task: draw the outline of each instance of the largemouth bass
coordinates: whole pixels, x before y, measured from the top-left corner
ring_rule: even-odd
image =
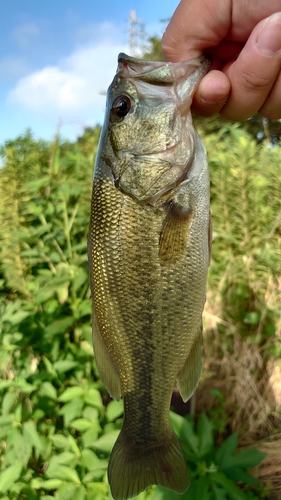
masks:
[[[112,495],[117,500],[130,498],[154,483],[179,493],[186,491],[189,485],[189,475],[180,443],[172,429],[169,417],[171,396],[176,382],[184,402],[190,398],[198,384],[202,367],[202,313],[205,300],[207,273],[210,256],[209,177],[205,148],[193,126],[189,109],[198,83],[209,68],[209,61],[204,57],[180,63],[168,63],[139,60],[120,53],[117,73],[107,92],[107,107],[94,172],[91,215],[88,250],[93,306],[93,343],[99,373],[110,395],[117,400],[124,398],[124,423],[111,455],[108,472]]]

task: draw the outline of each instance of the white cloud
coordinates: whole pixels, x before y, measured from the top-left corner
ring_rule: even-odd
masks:
[[[127,47],[119,42],[105,36],[103,29],[104,37],[98,42],[91,41],[78,48],[68,57],[58,62],[57,66],[48,66],[19,80],[15,87],[8,93],[8,103],[19,106],[35,116],[44,118],[52,118],[58,122],[60,119],[63,123],[72,122],[79,122],[85,124],[101,122],[105,106],[105,96],[100,94],[105,92],[112,80],[117,68],[117,56],[119,52],[126,51]]]

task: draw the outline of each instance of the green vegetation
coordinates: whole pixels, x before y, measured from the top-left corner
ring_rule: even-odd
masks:
[[[257,479],[246,472],[248,468],[259,464],[265,455],[252,448],[237,451],[238,437],[236,432],[226,439],[221,446],[215,449],[213,426],[205,414],[201,412],[196,429],[192,419],[186,419],[176,414],[171,414],[172,421],[175,431],[181,440],[191,475],[191,485],[188,491],[183,495],[178,495],[158,487],[152,496],[151,500],[191,500],[197,499],[204,500],[245,500],[250,498],[261,499],[268,493],[267,489],[262,487]],[[244,492],[235,485],[237,481],[245,483]],[[257,496],[250,487],[256,486]]]
[[[262,344],[274,336],[280,325],[280,311],[277,307],[279,298],[276,294],[281,272],[281,204],[280,200],[281,186],[280,163],[280,148],[257,147],[255,141],[237,127],[233,126],[221,130],[218,135],[206,138],[206,145],[209,151],[211,175],[211,199],[214,229],[213,250],[213,260],[210,271],[210,290],[220,289],[223,302],[224,318],[230,321],[234,320],[240,336],[255,337],[255,344]],[[280,348],[274,341],[277,356]]]
[[[109,454],[121,426],[123,410],[122,402],[111,401],[99,379],[92,350],[91,331],[91,304],[88,279],[86,246],[89,218],[92,172],[100,128],[85,130],[75,144],[63,143],[57,138],[53,144],[34,140],[29,132],[14,141],[7,142],[1,149],[3,167],[0,171],[0,311],[0,500],[41,500],[101,500],[110,499],[106,473]],[[256,479],[258,472],[249,475],[248,469],[258,465],[265,455],[253,447],[267,451],[269,458],[276,442],[280,451],[281,411],[281,389],[273,385],[272,373],[280,371],[281,336],[280,301],[281,265],[281,149],[259,145],[239,126],[226,124],[214,133],[201,129],[209,153],[214,240],[205,316],[205,368],[198,392],[196,420],[171,413],[175,430],[180,436],[191,472],[192,488],[182,497],[154,487],[138,496],[139,500],[174,500],[178,498],[208,500],[276,499],[281,497],[280,465],[276,464],[276,474],[267,475],[261,462],[259,477],[273,484],[266,486]]]
[[[148,40],[149,44],[148,51],[143,54],[143,59],[159,61],[163,60],[161,41],[157,36],[150,36]]]

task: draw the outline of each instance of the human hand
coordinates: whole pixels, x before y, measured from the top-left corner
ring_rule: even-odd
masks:
[[[235,121],[245,120],[257,112],[270,119],[276,119],[281,118],[281,0],[271,0],[266,2],[262,0],[181,0],[163,36],[162,43],[162,48],[165,59],[173,62],[186,60],[204,53],[210,53],[213,59],[211,70],[202,80],[194,97],[192,108],[193,112],[202,116],[211,116],[218,112],[225,118]]]

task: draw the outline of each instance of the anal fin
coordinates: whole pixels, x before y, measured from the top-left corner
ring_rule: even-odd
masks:
[[[193,394],[199,382],[202,370],[203,364],[203,344],[202,329],[202,325],[200,325],[200,331],[196,340],[183,366],[178,375],[177,380],[177,385],[182,398],[184,402],[189,400]]]
[[[100,333],[99,328],[95,317],[93,313],[92,323],[93,325],[93,341],[95,357],[98,371],[103,382],[107,390],[112,398],[116,400],[120,400],[121,396],[121,384],[119,375],[115,367],[112,362],[107,348],[104,342]]]

